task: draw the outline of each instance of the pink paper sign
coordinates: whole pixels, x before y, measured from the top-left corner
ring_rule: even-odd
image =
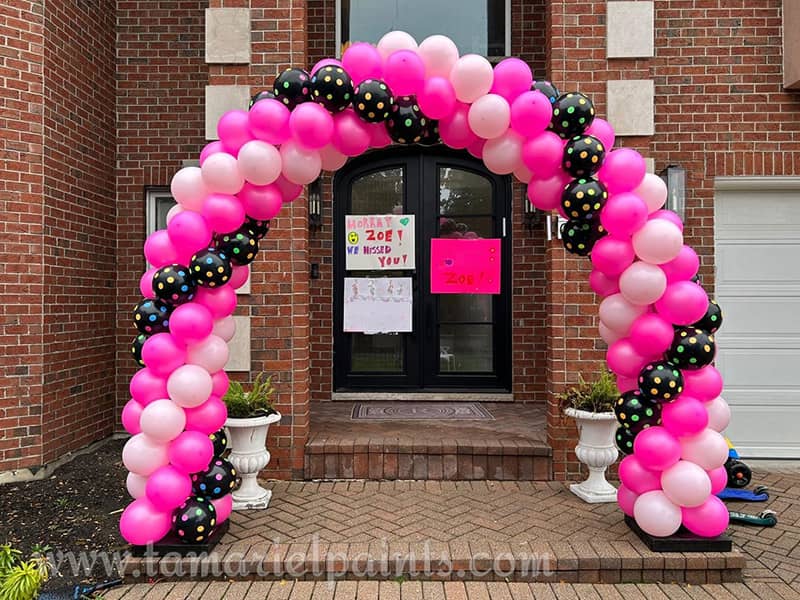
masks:
[[[431,242],[431,293],[446,294],[450,293],[469,294],[499,294],[501,275],[501,239],[455,239],[433,238]]]

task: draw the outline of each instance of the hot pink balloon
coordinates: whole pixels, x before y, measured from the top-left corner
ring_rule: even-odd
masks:
[[[143,497],[145,493],[147,478],[132,472],[126,476],[126,488],[128,492],[133,499],[137,499]]]
[[[231,494],[227,494],[220,498],[211,500],[211,502],[214,506],[216,511],[217,526],[229,518],[233,508],[233,500]]]
[[[213,318],[210,311],[205,307],[194,302],[190,302],[176,307],[170,317],[170,330],[171,336],[184,345],[205,339],[211,332],[213,325]]]
[[[157,270],[154,266],[143,273],[140,279],[139,285],[139,289],[143,297],[153,299],[155,296],[152,286],[153,282],[153,278]]]
[[[283,203],[283,197],[277,183],[264,186],[256,186],[247,182],[238,195],[238,199],[247,215],[258,220],[269,220],[275,217],[281,210]]]
[[[723,465],[727,460],[729,451],[727,443],[724,437],[719,433],[710,429],[706,428],[696,435],[687,437],[680,437],[681,458],[694,463],[706,470],[711,470]]]
[[[666,319],[677,325],[689,325],[696,322],[705,315],[708,305],[708,296],[701,286],[691,281],[678,281],[668,285],[662,297],[655,304],[656,310]]]
[[[226,194],[236,194],[241,189],[245,182],[244,177],[239,170],[237,160],[235,157],[227,153],[217,153],[208,157],[201,168],[204,183],[210,192],[214,192]]]
[[[605,298],[601,303],[599,307],[600,320],[610,328],[621,334],[625,335],[629,332],[633,322],[647,311],[647,307],[630,303],[620,294],[614,294]]]
[[[125,430],[132,435],[134,435],[141,432],[140,421],[141,414],[143,410],[143,406],[134,399],[130,399],[125,405],[121,414],[121,422]]]
[[[529,66],[523,61],[518,58],[505,58],[497,64],[494,69],[493,86],[492,84],[491,93],[497,94],[503,97],[510,102],[514,101],[518,96],[530,90],[533,80],[532,74]]]
[[[394,52],[386,58],[384,65],[384,80],[389,87],[396,96],[414,95],[423,87],[425,76],[425,66],[422,60],[416,52],[412,50],[403,49]]]
[[[295,107],[290,116],[289,126],[295,140],[300,143],[304,148],[319,149],[329,144],[333,136],[334,126],[333,116],[321,105],[314,102],[306,102]],[[273,179],[262,183],[271,183],[278,176],[278,172]]]
[[[170,465],[157,469],[148,479],[145,490],[147,497],[156,509],[160,511],[172,511],[183,503],[192,492],[191,477]]]
[[[142,433],[133,436],[125,443],[122,453],[122,460],[126,469],[139,475],[146,477],[162,466],[168,463],[167,449],[166,445],[157,441]]]
[[[313,65],[309,72],[313,75],[315,73],[321,68],[326,66],[343,67],[342,62],[334,58],[323,58]]]
[[[680,230],[674,224],[662,219],[652,219],[643,224],[632,236],[632,243],[637,256],[646,262],[658,265],[672,261],[679,255],[683,246],[683,236]]]
[[[606,155],[603,165],[597,174],[597,178],[604,183],[611,195],[631,191],[640,185],[646,173],[646,163],[640,154],[631,148],[620,148],[610,152]]]
[[[521,164],[521,151],[524,138],[514,131],[509,129],[503,134],[493,139],[487,140],[485,145],[482,150],[482,155],[485,166],[494,173],[502,175],[509,174],[515,171]]]
[[[627,301],[633,304],[648,305],[659,299],[666,289],[667,283],[665,274],[659,267],[645,262],[637,261],[630,265],[619,277],[620,292]]]
[[[560,207],[562,193],[569,180],[565,173],[559,173],[548,179],[532,179],[527,189],[527,196],[530,202],[537,208],[544,211],[550,211]]]
[[[625,392],[638,389],[638,382],[636,378],[630,378],[617,375],[616,378],[616,385],[621,394]]]
[[[184,429],[186,422],[184,410],[169,399],[156,400],[144,407],[140,420],[141,431],[150,438],[159,442],[166,443],[177,437]]]
[[[210,373],[214,373],[224,368],[229,358],[229,351],[227,343],[220,337],[212,334],[202,341],[188,347],[186,358],[188,364],[198,365]]]
[[[171,194],[180,205],[189,210],[199,210],[203,200],[207,194],[208,190],[203,180],[201,168],[197,167],[184,167],[177,172],[173,177],[171,181],[170,188]]]
[[[221,141],[217,140],[206,144],[202,150],[199,156],[199,161],[200,167],[209,155],[220,152],[224,152],[225,150],[224,146]]]
[[[457,101],[455,96],[455,92],[449,80],[443,77],[435,76],[426,80],[422,88],[417,96],[418,103],[423,114],[433,119],[442,119],[450,117],[453,113],[457,105]]]
[[[148,369],[156,375],[162,377],[166,377],[173,371],[186,362],[186,350],[178,344],[171,333],[158,333],[147,339],[142,348],[142,359]]]
[[[600,321],[598,325],[599,334],[608,346],[612,346],[616,342],[624,337],[623,335],[609,328],[601,321]]]
[[[478,136],[485,139],[498,137],[506,131],[510,124],[510,107],[508,103],[502,96],[495,94],[488,94],[477,99],[470,107],[468,113],[468,120],[471,130]]]
[[[620,485],[617,491],[617,501],[620,508],[626,515],[633,517],[634,515],[634,508],[635,502],[638,497],[639,496],[623,485]]]
[[[167,227],[167,231],[174,246],[179,254],[186,254],[195,252],[200,249],[208,246],[212,236],[212,232],[203,216],[195,212],[188,211],[184,211],[173,218]]]
[[[281,173],[282,167],[281,154],[275,146],[261,140],[252,140],[243,145],[239,151],[237,158],[239,170],[246,180],[256,185],[266,185],[274,182]],[[309,109],[304,107],[318,106],[325,114],[333,127],[329,113],[314,103],[303,103],[292,114],[293,119],[302,106],[301,114],[306,115]],[[298,137],[306,146],[306,138]],[[319,135],[324,135],[325,131],[321,127]]]
[[[187,474],[200,472],[206,470],[213,457],[213,444],[206,433],[198,431],[185,431],[169,444],[168,453],[169,462],[180,472]]]
[[[290,136],[289,123],[290,111],[283,103],[274,99],[264,99],[255,103],[249,112],[249,122],[250,128],[256,138],[271,144],[283,144]]]
[[[627,455],[619,464],[618,472],[621,483],[632,492],[637,495],[650,491],[661,489],[661,473],[646,469],[635,455]]]
[[[244,222],[246,215],[245,210],[240,201],[236,196],[221,194],[209,194],[203,203],[201,214],[205,218],[209,225],[215,232],[226,233],[234,231],[240,227]]]
[[[703,504],[710,495],[712,486],[706,471],[692,462],[682,460],[661,473],[661,485],[665,494],[674,504],[684,507],[694,507]]]
[[[697,507],[687,508],[682,508],[682,518],[683,524],[688,530],[697,535],[704,537],[715,537],[724,533],[728,526],[729,522],[729,513],[727,508],[723,502],[717,497],[712,495],[701,505]]]
[[[396,51],[405,49],[412,50],[416,50],[417,46],[417,42],[411,35],[406,32],[398,30],[394,30],[387,33],[380,39],[376,45],[378,51],[384,60]]]
[[[176,263],[179,258],[179,253],[169,237],[167,230],[157,230],[149,235],[144,244],[144,253],[148,262],[157,268]]]
[[[668,283],[685,280],[690,280],[696,275],[699,269],[700,263],[699,257],[691,247],[684,245],[676,257],[670,261],[660,265],[666,276]]]
[[[630,242],[626,239],[619,238],[609,235],[603,237],[596,242],[591,254],[591,259],[592,263],[597,270],[608,276],[614,277],[618,276],[632,264],[635,257],[634,251]]]
[[[233,288],[237,290],[243,286],[249,279],[250,270],[248,265],[238,265],[233,267],[231,276],[229,283]]]
[[[131,379],[129,386],[130,395],[136,401],[143,406],[145,406],[154,400],[167,397],[166,379],[157,375],[151,370],[147,368],[143,368],[136,372]]]
[[[681,459],[682,449],[678,439],[661,426],[653,426],[640,431],[634,439],[634,453],[643,467],[651,470],[662,471],[677,463]]]
[[[594,292],[602,297],[605,297],[619,292],[618,278],[614,277],[610,277],[598,270],[593,270],[590,275],[589,280],[590,286]]]
[[[664,428],[677,437],[695,435],[703,431],[708,424],[708,415],[703,403],[696,399],[683,393],[676,400],[662,405],[662,423]]]
[[[619,193],[609,197],[600,213],[602,226],[612,235],[625,238],[633,234],[645,225],[647,221],[647,208],[644,202],[637,196],[631,193]]]
[[[476,158],[481,159],[483,158],[484,149],[488,140],[477,138],[473,143],[468,146],[467,150],[469,154]]]
[[[253,134],[250,129],[249,124],[249,115],[247,111],[241,110],[231,110],[222,115],[217,125],[217,132],[225,150],[231,154],[235,155],[244,144],[253,139]]]
[[[627,377],[635,377],[648,362],[646,358],[638,354],[633,347],[629,339],[623,338],[610,345],[606,357],[609,368],[617,374]]]
[[[564,143],[558,135],[549,131],[545,131],[540,134],[526,141],[523,146],[522,153],[522,160],[526,167],[531,170],[535,178],[542,179],[548,179],[560,172]]]
[[[634,505],[634,517],[638,526],[645,532],[657,537],[666,537],[672,535],[680,528],[682,515],[681,508],[670,501],[663,491],[653,490],[639,496]]]
[[[144,546],[160,541],[171,529],[171,513],[157,510],[147,498],[139,498],[127,506],[120,517],[120,533],[125,540],[133,545]]]
[[[341,65],[351,78],[354,85],[357,85],[363,81],[369,79],[379,80],[382,76],[382,57],[376,48],[369,43],[361,42],[356,42],[348,47],[343,54]]]
[[[166,214],[165,221],[167,225],[179,214],[187,210],[179,204],[176,204],[170,208]]]
[[[218,319],[232,314],[236,306],[237,299],[235,291],[229,285],[216,288],[210,288],[200,287],[195,298],[195,302],[207,308],[211,312],[213,319]]]
[[[375,123],[371,124],[368,124],[367,129],[370,136],[370,148],[383,148],[392,144],[393,142],[387,131],[384,123]]]
[[[650,220],[658,219],[665,220],[672,223],[682,231],[683,231],[684,225],[680,217],[674,212],[670,210],[661,209],[654,212],[649,215]]]
[[[334,146],[329,144],[324,147],[320,150],[321,165],[323,170],[331,172],[335,172],[346,164],[348,157],[344,154],[338,151]]]
[[[657,211],[664,205],[667,199],[668,190],[666,184],[662,178],[652,173],[647,173],[644,177],[640,185],[635,189],[634,193],[644,200],[650,213]]]
[[[711,429],[720,433],[726,429],[730,422],[731,418],[731,411],[729,406],[723,398],[719,396],[704,405],[708,415],[708,427]]]
[[[224,371],[220,371],[212,375],[212,385],[213,383],[212,393],[214,396],[223,397],[228,390],[229,382],[228,374]]]
[[[462,103],[458,103],[450,116],[439,121],[439,126],[440,136],[443,142],[448,146],[455,149],[461,149],[466,148],[472,143],[478,139],[469,126],[468,117],[469,106]]]
[[[717,494],[723,490],[727,485],[728,480],[727,471],[724,466],[706,472],[711,482],[711,494]]]
[[[548,98],[537,90],[524,92],[513,100],[510,112],[510,123],[512,128],[525,137],[534,138],[545,131],[552,117],[552,106]]]
[[[227,416],[227,410],[225,405],[218,396],[212,395],[207,401],[196,407],[184,409],[186,417],[186,430],[199,431],[208,435],[220,429],[225,423]]]
[[[291,140],[289,140],[282,145],[280,151],[282,162],[282,173],[284,177],[290,181],[299,185],[307,185],[319,177],[322,167],[321,158],[318,151],[306,148]]]
[[[613,128],[606,120],[596,117],[592,122],[592,124],[587,128],[585,133],[599,139],[607,150],[611,150],[615,142],[615,133]]]
[[[423,40],[420,44],[417,51],[425,66],[425,74],[428,79],[435,77],[448,77],[450,72],[457,61],[459,57],[458,49],[455,43],[449,38],[443,35],[432,35]]]
[[[342,153],[348,156],[357,156],[364,153],[369,147],[371,140],[371,132],[355,113],[351,108],[338,114],[334,118],[334,131],[332,139],[333,146]]]
[[[233,316],[228,316],[214,322],[213,332],[214,336],[217,336],[227,342],[231,340],[235,334],[236,328],[235,321]]]
[[[197,365],[188,364],[180,367],[171,374],[167,382],[167,390],[170,398],[180,407],[189,408],[198,406],[204,402],[210,397],[213,386],[211,376],[205,369]]]
[[[723,382],[720,372],[714,367],[709,365],[697,370],[686,370],[682,371],[684,378],[684,393],[705,402],[711,401],[718,397],[722,392],[723,388]]]
[[[451,70],[449,77],[456,93],[456,97],[460,102],[471,103],[488,93],[492,87],[494,74],[492,67],[487,59],[477,54],[468,54],[459,58]]]
[[[630,327],[629,338],[635,350],[644,356],[664,353],[671,346],[674,336],[674,329],[671,323],[655,313],[646,313],[637,318]]]

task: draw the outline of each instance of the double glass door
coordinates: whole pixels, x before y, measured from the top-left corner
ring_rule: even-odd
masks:
[[[489,389],[500,391],[510,389],[510,213],[510,186],[507,178],[493,175],[478,161],[466,156],[414,149],[412,153],[392,148],[388,154],[364,157],[351,163],[338,173],[335,181],[334,282],[334,385],[337,390],[404,391]],[[437,238],[501,238],[501,295],[430,294],[430,239]],[[415,215],[416,258],[413,270],[347,271],[345,265],[345,215]],[[343,331],[344,277],[410,277],[412,281],[412,332],[391,334],[348,333]]]

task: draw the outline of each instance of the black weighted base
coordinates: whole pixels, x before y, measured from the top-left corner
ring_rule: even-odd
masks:
[[[634,518],[626,515],[625,522],[639,537],[652,552],[732,552],[732,542],[730,537],[724,534],[714,538],[706,538],[698,536],[681,527],[678,532],[668,537],[657,537],[644,532],[636,523]]]
[[[199,555],[205,553],[210,553],[213,549],[227,532],[229,527],[229,519],[222,523],[204,543],[184,543],[173,531],[156,543],[150,546],[143,546],[131,545],[131,554],[136,557],[162,557],[167,554],[183,556],[192,555]]]

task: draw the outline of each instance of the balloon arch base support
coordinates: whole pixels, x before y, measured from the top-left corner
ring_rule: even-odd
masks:
[[[205,556],[212,552],[228,532],[230,523],[227,519],[219,526],[215,528],[213,532],[204,542],[188,543],[184,541],[172,531],[156,543],[148,545],[131,545],[131,555],[136,558],[155,559],[167,557],[192,557]]]
[[[341,60],[325,59],[308,71],[291,67],[277,77],[271,90],[256,94],[249,110],[233,110],[220,117],[217,140],[201,151],[198,167],[183,167],[170,182],[177,205],[167,214],[167,228],[150,234],[143,247],[150,268],[140,279],[142,298],[133,312],[138,334],[132,344],[133,356],[141,368],[130,381],[131,398],[122,412],[123,425],[132,436],[122,452],[132,501],[120,518],[120,532],[131,545],[149,545],[171,533],[191,544],[203,544],[229,519],[237,474],[228,459],[225,438],[228,344],[235,332],[236,289],[244,284],[270,221],[324,171],[336,171],[351,157],[394,144],[442,144],[480,157],[491,172],[513,176],[527,187],[527,197],[537,210],[556,211],[566,219],[561,232],[566,251],[592,260],[591,287],[599,298],[599,334],[609,345],[606,358],[620,393],[616,406],[618,448],[626,455],[619,467],[618,505],[646,534],[667,539],[683,527],[701,538],[715,538],[728,528],[728,511],[715,494],[725,486],[728,445],[721,434],[730,419],[719,373],[712,365],[721,313],[697,280],[699,257],[684,241],[682,220],[663,208],[668,192],[661,178],[647,172],[644,158],[631,148],[614,148],[614,128],[597,116],[590,98],[578,92],[561,93],[548,81],[534,81],[527,63],[512,57],[492,66],[486,58],[472,54],[461,56],[452,40],[438,34],[418,43],[405,32],[390,32],[376,46],[359,42],[346,49]]]
[[[659,537],[651,535],[642,530],[633,517],[626,515],[625,522],[628,526],[643,542],[652,552],[679,552],[683,553],[696,552],[714,552],[727,553],[733,551],[732,540],[728,535],[724,534],[711,538],[701,537],[696,535],[682,527],[673,535],[665,537]]]

